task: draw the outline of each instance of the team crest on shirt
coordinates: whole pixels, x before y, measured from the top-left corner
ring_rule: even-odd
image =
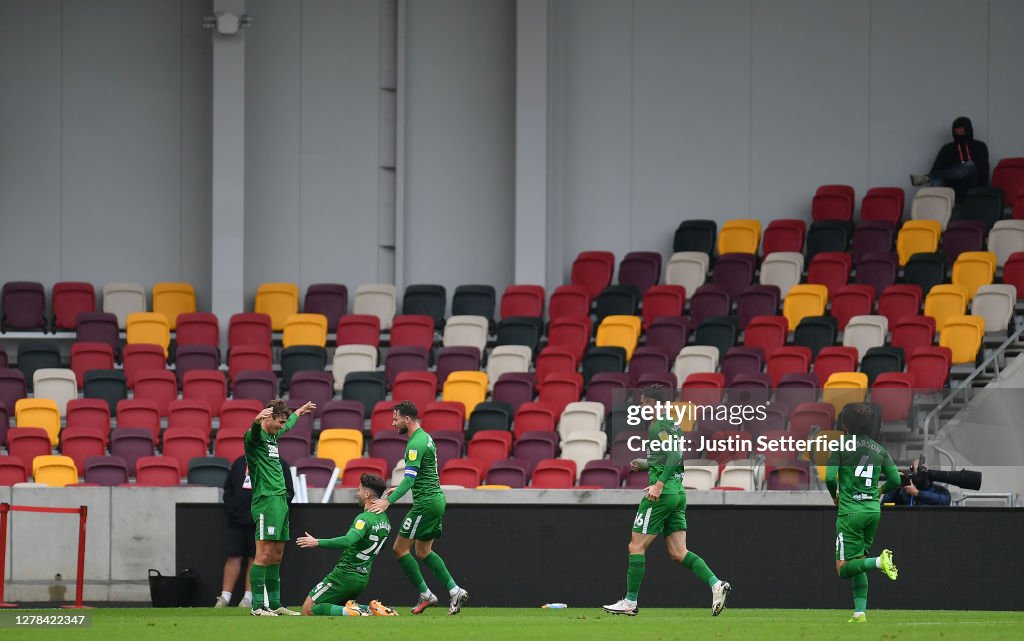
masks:
[[[355,525],[355,529],[360,530],[364,529],[365,525],[365,521],[361,519],[360,519],[356,521]]]
[[[410,461],[415,461],[417,458],[418,453],[417,450],[409,450],[408,457]]]
[[[661,441],[665,441],[669,440],[670,437],[667,431],[663,430],[658,433],[658,436]]]
[[[278,445],[268,444],[268,457],[271,458],[275,458],[275,459],[279,458],[279,454]]]

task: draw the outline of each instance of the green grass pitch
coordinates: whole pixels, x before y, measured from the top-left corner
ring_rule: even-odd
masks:
[[[450,617],[444,608],[434,608],[419,616],[410,615],[404,607],[399,617],[320,618],[316,617],[255,618],[239,608],[223,609],[94,609],[91,628],[3,629],[0,633],[5,641],[24,639],[120,641],[258,641],[262,640],[325,641],[340,639],[440,641],[484,640],[491,641],[582,641],[640,639],[651,641],[686,639],[739,639],[755,641],[862,639],[928,640],[947,639],[1020,639],[1024,613],[1014,612],[870,610],[868,624],[846,624],[850,611],[825,610],[727,609],[719,618],[712,618],[708,609],[642,609],[638,617],[611,616],[593,608],[573,608],[558,610],[467,607],[459,616]],[[23,613],[43,613],[38,611],[19,610]]]

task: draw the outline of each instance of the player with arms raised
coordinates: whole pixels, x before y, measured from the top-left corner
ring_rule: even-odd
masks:
[[[671,560],[681,564],[710,586],[712,593],[712,616],[718,616],[724,608],[731,586],[715,576],[703,559],[686,548],[686,497],[682,482],[684,472],[680,448],[676,447],[668,450],[653,452],[648,459],[636,459],[630,463],[633,470],[648,470],[650,483],[637,511],[633,524],[631,541],[628,546],[629,558],[626,595],[624,599],[602,608],[609,613],[635,616],[638,612],[638,594],[645,570],[645,552],[658,535],[663,533]],[[650,425],[648,440],[679,443],[682,432],[672,420],[653,420]],[[640,403],[650,407],[666,401],[665,390],[660,385],[651,385],[641,390]]]
[[[367,509],[372,501],[382,496],[386,486],[383,478],[369,473],[361,475],[359,488],[356,493],[357,503],[363,511],[355,518],[346,534],[340,537],[327,539],[317,539],[307,532],[296,540],[299,548],[312,548],[319,547],[344,550],[340,559],[331,572],[310,591],[302,607],[302,615],[341,616],[359,616],[364,613],[354,600],[366,588],[373,562],[384,545],[390,533],[391,525],[386,515],[371,513]],[[369,613],[385,616],[395,616],[394,611],[375,600],[369,603]]]
[[[896,580],[898,575],[890,550],[884,548],[879,557],[866,558],[874,539],[880,518],[880,496],[900,486],[899,474],[889,453],[880,445],[867,436],[874,421],[872,409],[867,403],[851,403],[845,406],[841,415],[844,430],[855,438],[856,451],[833,451],[828,458],[825,483],[838,509],[836,523],[836,570],[842,579],[851,579],[854,605],[854,613],[849,623],[866,623],[868,583],[866,572],[880,569],[890,580]],[[882,473],[887,478],[884,486],[880,487]]]
[[[439,555],[432,551],[433,541],[441,535],[446,500],[439,482],[436,459],[436,450],[433,440],[420,425],[416,405],[409,401],[402,401],[393,407],[393,425],[399,433],[409,435],[405,457],[405,475],[400,484],[372,503],[369,511],[380,514],[411,490],[414,504],[403,521],[393,548],[396,558],[409,580],[419,593],[419,599],[411,613],[419,614],[439,601],[427,587],[416,560],[422,560],[440,582],[446,585],[450,595],[449,614],[457,614],[468,600],[469,593],[457,585]],[[410,553],[415,548],[415,557]]]
[[[290,414],[283,400],[272,400],[257,414],[250,428],[244,435],[244,449],[252,485],[251,513],[256,526],[256,556],[249,574],[253,595],[252,616],[300,615],[284,607],[280,601],[280,566],[285,544],[289,539],[289,510],[284,479],[277,442],[279,437],[294,426],[299,417],[314,410],[316,406],[310,402],[303,405],[294,413]],[[264,600],[265,587],[269,603]]]

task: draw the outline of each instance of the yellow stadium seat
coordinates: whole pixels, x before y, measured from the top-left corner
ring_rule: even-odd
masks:
[[[488,377],[485,371],[457,371],[451,373],[445,381],[442,391],[442,401],[461,402],[465,408],[465,415],[469,416],[478,404],[486,399],[488,387]]]
[[[127,319],[126,338],[128,344],[153,344],[161,346],[164,350],[166,356],[170,342],[170,330],[167,318],[164,314],[151,312],[130,313]]]
[[[626,351],[626,359],[630,359],[640,337],[642,321],[640,317],[627,315],[612,315],[604,318],[598,328],[595,343],[596,347],[623,347]]]
[[[363,435],[361,430],[340,428],[321,430],[316,450],[316,457],[333,460],[338,468],[343,471],[348,461],[361,458],[363,449]]]
[[[940,284],[932,287],[925,299],[924,310],[924,315],[933,317],[935,321],[936,331],[941,332],[947,319],[952,316],[965,316],[968,299],[967,289],[963,285],[951,284]]]
[[[153,303],[152,312],[161,313],[166,316],[171,330],[175,330],[178,314],[192,313],[196,312],[196,298],[194,289],[191,284],[179,282],[166,282],[153,285]]]
[[[23,398],[16,401],[15,408],[16,427],[35,427],[45,429],[50,439],[52,445],[56,446],[59,442],[59,437],[61,426],[60,412],[56,401],[44,398]]]
[[[942,231],[941,223],[935,220],[909,220],[903,225],[898,234],[897,243],[897,250],[900,266],[905,265],[914,253],[933,253],[937,251]]]
[[[867,374],[859,372],[837,372],[830,375],[824,385],[822,402],[829,403],[835,407],[836,415],[849,403],[864,402],[868,386],[868,379]]]
[[[481,490],[507,490],[512,489],[511,486],[506,485],[494,484],[486,484],[484,485],[479,485],[474,489]]]
[[[286,319],[283,329],[282,344],[285,349],[295,345],[305,345],[326,347],[327,337],[327,317],[321,314],[311,313],[291,314]]]
[[[72,458],[67,456],[49,455],[41,455],[34,458],[32,463],[34,482],[43,484],[53,487],[62,487],[78,483],[78,471]]]
[[[255,312],[269,315],[271,319],[271,326],[273,331],[279,331],[283,330],[288,317],[298,312],[299,302],[299,289],[297,285],[290,283],[262,283],[257,290],[254,307]]]
[[[792,287],[784,300],[783,313],[789,322],[789,330],[793,331],[804,317],[824,315],[826,305],[828,301],[828,290],[826,286],[814,284],[801,284]]]
[[[952,351],[952,364],[974,363],[978,353],[981,348],[985,332],[984,317],[971,315],[948,316],[940,335],[939,345],[948,348]]]
[[[967,290],[968,300],[972,300],[978,289],[984,285],[992,284],[996,269],[996,253],[984,251],[970,251],[961,253],[954,263],[952,271],[952,283],[964,286]]]
[[[718,254],[735,253],[757,254],[761,237],[761,221],[750,219],[728,220],[723,226],[718,237]]]
[[[672,410],[678,413],[674,415],[673,419],[677,416],[682,417],[677,425],[682,432],[691,432],[695,429],[696,419],[695,404],[689,401],[676,401],[671,404],[678,409]]]

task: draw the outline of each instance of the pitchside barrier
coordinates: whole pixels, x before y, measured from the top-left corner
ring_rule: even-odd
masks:
[[[448,504],[443,535],[434,546],[459,584],[472,592],[471,606],[529,607],[559,601],[575,607],[594,607],[620,599],[625,591],[628,543],[636,505],[620,504]],[[1024,509],[962,508],[884,508],[873,552],[891,547],[901,574],[894,583],[879,573],[870,574],[870,609],[889,608],[1019,610],[1024,600],[1024,556],[1011,553],[1024,531]],[[689,505],[687,546],[702,556],[717,575],[733,584],[729,607],[850,608],[849,584],[835,574],[835,508],[830,505]],[[221,506],[216,504],[178,504],[176,522],[176,569],[194,568],[199,576],[194,605],[211,607],[220,590],[226,522]],[[645,607],[710,607],[710,591],[687,570],[669,559],[662,540],[650,547],[640,599]],[[281,569],[283,601],[300,605],[310,589],[323,579],[338,560],[339,550],[303,549],[288,543]],[[339,504],[291,506],[290,533],[292,540],[306,532],[321,538],[344,535],[358,508]],[[388,604],[413,605],[416,595],[390,552],[390,541],[375,562],[369,586],[361,599],[379,598]],[[404,500],[389,510],[394,533],[410,506]],[[441,596],[445,592],[426,568],[422,570],[429,586]]]
[[[10,512],[23,512],[57,514],[78,514],[79,520],[76,583],[75,600],[74,604],[61,606],[67,608],[83,608],[83,586],[85,571],[85,558],[86,526],[88,510],[88,506],[80,506],[76,508],[49,507],[41,506],[13,505],[8,503],[0,503],[0,608],[15,608],[17,604],[4,602],[4,581],[6,569],[8,518]]]

